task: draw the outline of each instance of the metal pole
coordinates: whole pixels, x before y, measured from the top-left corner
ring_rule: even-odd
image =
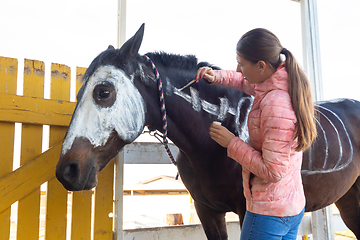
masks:
[[[323,100],[322,81],[321,54],[320,56],[319,30],[318,28],[317,5],[317,0],[301,0],[302,33],[303,37],[303,48],[304,64],[304,68],[312,85],[312,88],[314,92],[314,96],[316,101]]]
[[[123,187],[124,177],[123,179],[124,173],[124,151],[122,150],[115,159],[115,168],[114,199],[114,220],[113,218],[114,224],[114,233],[113,240],[124,240],[123,227]],[[117,22],[118,20],[117,29],[117,48],[120,48],[126,39],[126,0],[118,0],[118,15]]]
[[[126,0],[118,0],[118,19],[117,44],[117,48],[120,48],[125,41],[126,39]]]
[[[122,240],[124,239],[123,230],[123,187],[124,177],[123,179],[124,173],[124,150],[121,150],[115,159],[115,174],[114,195],[114,221],[114,235],[113,239],[116,240]]]
[[[321,60],[320,50],[319,35],[317,11],[317,0],[301,0],[302,33],[303,37],[304,68],[312,85],[313,93],[316,102],[323,99]],[[332,221],[332,206],[329,206],[312,213],[312,232],[314,240],[334,240],[334,233]]]
[[[333,240],[335,239],[332,221],[332,206],[329,206],[311,213],[312,220],[311,223],[313,239],[316,240]]]

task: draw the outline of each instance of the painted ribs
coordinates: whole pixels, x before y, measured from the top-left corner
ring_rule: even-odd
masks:
[[[319,116],[322,120],[321,122],[317,121],[319,129],[317,141],[325,141],[324,148],[320,148],[315,145],[322,143],[315,142],[308,151],[304,153],[304,160],[308,158],[308,161],[303,161],[302,174],[313,175],[311,174],[328,173],[341,170],[347,167],[351,162],[353,158],[354,152],[352,141],[342,119],[333,111],[321,105],[316,105]],[[330,157],[338,160],[334,162],[328,161]],[[319,151],[324,151],[324,154],[320,154]],[[313,149],[318,149],[316,153]],[[320,159],[317,155],[322,156]],[[329,129],[326,131],[323,129]]]

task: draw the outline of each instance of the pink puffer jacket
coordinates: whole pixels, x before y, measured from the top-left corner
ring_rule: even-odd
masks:
[[[230,142],[227,150],[228,156],[241,164],[243,170],[242,174],[243,180],[244,192],[247,202],[247,210],[254,213],[280,217],[297,215],[301,212],[305,205],[305,199],[300,171],[302,162],[302,152],[295,151],[298,142],[294,140],[296,117],[293,110],[288,90],[288,75],[283,63],[270,78],[261,83],[255,84],[249,84],[240,73],[233,71],[215,71],[216,81],[211,84],[236,88],[254,96],[255,98],[250,112],[248,118],[248,124],[250,140],[249,145],[237,137],[233,138]]]

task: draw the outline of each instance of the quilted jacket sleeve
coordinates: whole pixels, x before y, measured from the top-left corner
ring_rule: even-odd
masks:
[[[290,165],[290,156],[292,149],[296,118],[289,102],[288,95],[279,93],[278,91],[272,91],[275,93],[268,93],[268,95],[273,95],[264,98],[260,107],[261,109],[260,130],[262,134],[262,144],[261,151],[258,151],[244,142],[240,139],[236,137],[231,140],[228,146],[228,156],[240,163],[242,167],[264,180],[272,182],[279,182],[286,174]]]
[[[244,78],[240,72],[225,70],[214,70],[215,77],[215,81],[209,84],[234,88],[242,91],[249,95],[255,95],[254,86],[253,84],[249,84],[245,78]]]

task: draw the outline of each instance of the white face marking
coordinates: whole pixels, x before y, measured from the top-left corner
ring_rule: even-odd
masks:
[[[146,108],[142,96],[132,82],[121,69],[109,65],[99,67],[93,75],[89,78],[82,97],[75,112],[65,140],[62,147],[62,154],[65,154],[71,147],[76,137],[83,137],[89,140],[94,147],[103,146],[107,141],[113,130],[115,130],[121,139],[129,142],[134,141],[137,136],[141,134],[145,123],[145,116]],[[95,87],[105,81],[109,82],[114,85],[116,93],[116,100],[112,106],[104,108],[96,104],[93,98],[93,92]]]

